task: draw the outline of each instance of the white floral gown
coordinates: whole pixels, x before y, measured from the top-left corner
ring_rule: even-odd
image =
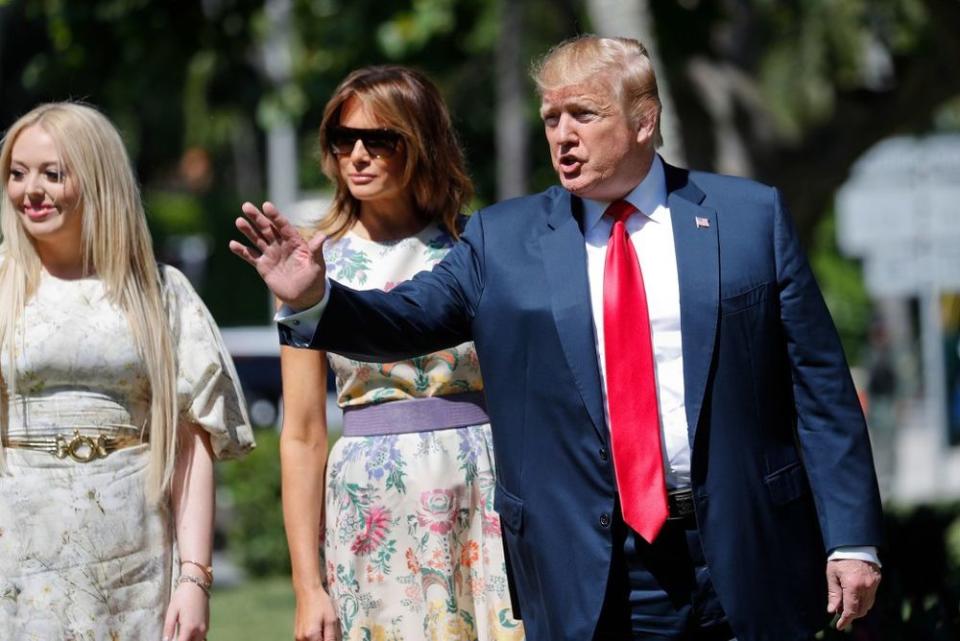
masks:
[[[522,625],[512,619],[499,520],[493,509],[494,467],[489,424],[444,430],[368,437],[341,437],[333,447],[328,464],[324,539],[326,579],[336,607],[345,641],[490,640],[522,640]],[[342,407],[482,390],[481,372],[472,342],[395,364],[363,363],[332,354],[327,355],[337,380],[338,402]],[[451,236],[434,224],[414,236],[392,242],[374,242],[350,233],[335,242],[328,242],[324,250],[329,277],[355,289],[388,289],[437,263],[453,245]]]
[[[50,453],[19,448],[3,448],[7,472],[0,476],[0,638],[4,641],[159,641],[173,576],[174,536],[170,511],[145,501],[148,444],[120,449],[90,463],[58,458]],[[97,279],[61,280],[44,273],[37,292],[24,309],[25,342],[16,359],[15,395],[9,404],[9,421],[4,439],[72,434],[76,427],[120,435],[148,433],[149,383],[124,315],[104,298],[103,283]],[[233,366],[205,306],[180,272],[165,266],[164,277],[178,364],[177,387],[181,421],[197,423],[209,432],[217,457],[241,455],[254,443]],[[10,381],[9,355],[0,355],[4,381]]]

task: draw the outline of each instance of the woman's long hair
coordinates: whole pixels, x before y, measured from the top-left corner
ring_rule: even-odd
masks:
[[[340,237],[353,226],[360,214],[360,202],[351,195],[346,182],[340,174],[338,159],[330,150],[328,135],[331,127],[339,125],[343,104],[353,96],[385,126],[398,132],[402,135],[403,172],[401,182],[411,195],[417,212],[426,221],[439,221],[454,237],[458,236],[457,219],[472,198],[473,188],[466,171],[464,155],[452,125],[450,115],[436,86],[420,72],[401,66],[386,65],[361,68],[351,73],[342,81],[326,105],[319,133],[321,169],[335,185],[335,195],[329,214],[320,224],[320,231],[334,239]]]
[[[0,197],[0,227],[3,237],[0,252],[0,343],[10,358],[8,373],[14,379],[18,349],[22,349],[25,328],[21,322],[26,304],[37,291],[42,264],[34,244],[7,195],[6,185],[10,175],[12,147],[20,134],[29,127],[40,126],[56,143],[64,169],[79,191],[78,207],[82,213],[83,273],[94,273],[103,283],[107,298],[125,313],[140,356],[147,371],[151,393],[149,424],[151,455],[146,489],[151,500],[160,500],[168,490],[173,473],[177,426],[176,368],[172,336],[159,273],[136,179],[119,133],[107,118],[90,106],[73,103],[49,103],[37,107],[16,121],[3,138],[0,154],[3,182]],[[9,430],[9,404],[14,398],[16,380],[1,381],[6,392],[0,417],[0,429],[5,435]]]

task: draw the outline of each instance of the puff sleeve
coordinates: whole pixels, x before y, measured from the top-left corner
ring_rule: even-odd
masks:
[[[162,266],[166,298],[177,359],[177,392],[180,422],[190,422],[199,425],[210,434],[212,449],[217,458],[234,458],[249,452],[255,445],[245,402],[236,370],[218,329],[207,308],[184,275],[172,266]]]

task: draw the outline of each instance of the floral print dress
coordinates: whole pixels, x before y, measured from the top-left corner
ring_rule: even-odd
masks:
[[[486,424],[445,430],[366,437],[341,437],[333,447],[328,464],[324,539],[326,579],[339,616],[343,638],[348,641],[489,640],[522,640],[522,625],[512,619],[499,519],[493,509],[494,469],[490,427]],[[336,379],[340,407],[482,390],[481,372],[472,342],[402,362],[384,364],[358,362],[332,353],[327,356]],[[356,289],[388,289],[437,263],[453,245],[452,237],[433,223],[414,236],[391,242],[374,242],[350,233],[324,248],[330,278]]]
[[[169,507],[148,502],[144,494],[150,447],[145,441],[85,463],[40,451],[13,447],[3,448],[4,470],[0,475],[0,638],[4,641],[159,641],[172,583],[175,554],[173,525]],[[91,430],[112,436],[149,437],[149,381],[123,312],[105,299],[103,283],[97,277],[63,281],[43,272],[38,290],[25,307],[23,342],[15,358],[14,394],[7,404],[9,421],[2,421],[4,440],[73,435],[74,429]],[[208,431],[217,457],[238,456],[253,447],[253,439],[233,365],[205,306],[181,273],[167,266],[163,270],[177,360],[177,390],[181,421],[196,423]],[[0,354],[4,382],[11,381],[9,353]]]

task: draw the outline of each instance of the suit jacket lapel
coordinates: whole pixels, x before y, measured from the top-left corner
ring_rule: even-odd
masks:
[[[719,281],[718,221],[715,210],[700,206],[706,195],[689,179],[689,172],[665,164],[668,198],[674,235],[679,279],[685,400],[689,442],[693,447],[714,351],[718,325]]]
[[[590,301],[589,285],[586,268],[587,262],[584,236],[573,211],[573,207],[582,208],[581,200],[572,198],[568,192],[563,192],[556,200],[548,218],[549,229],[539,238],[554,319],[566,359],[593,424],[601,439],[605,439],[605,428],[600,379]]]

